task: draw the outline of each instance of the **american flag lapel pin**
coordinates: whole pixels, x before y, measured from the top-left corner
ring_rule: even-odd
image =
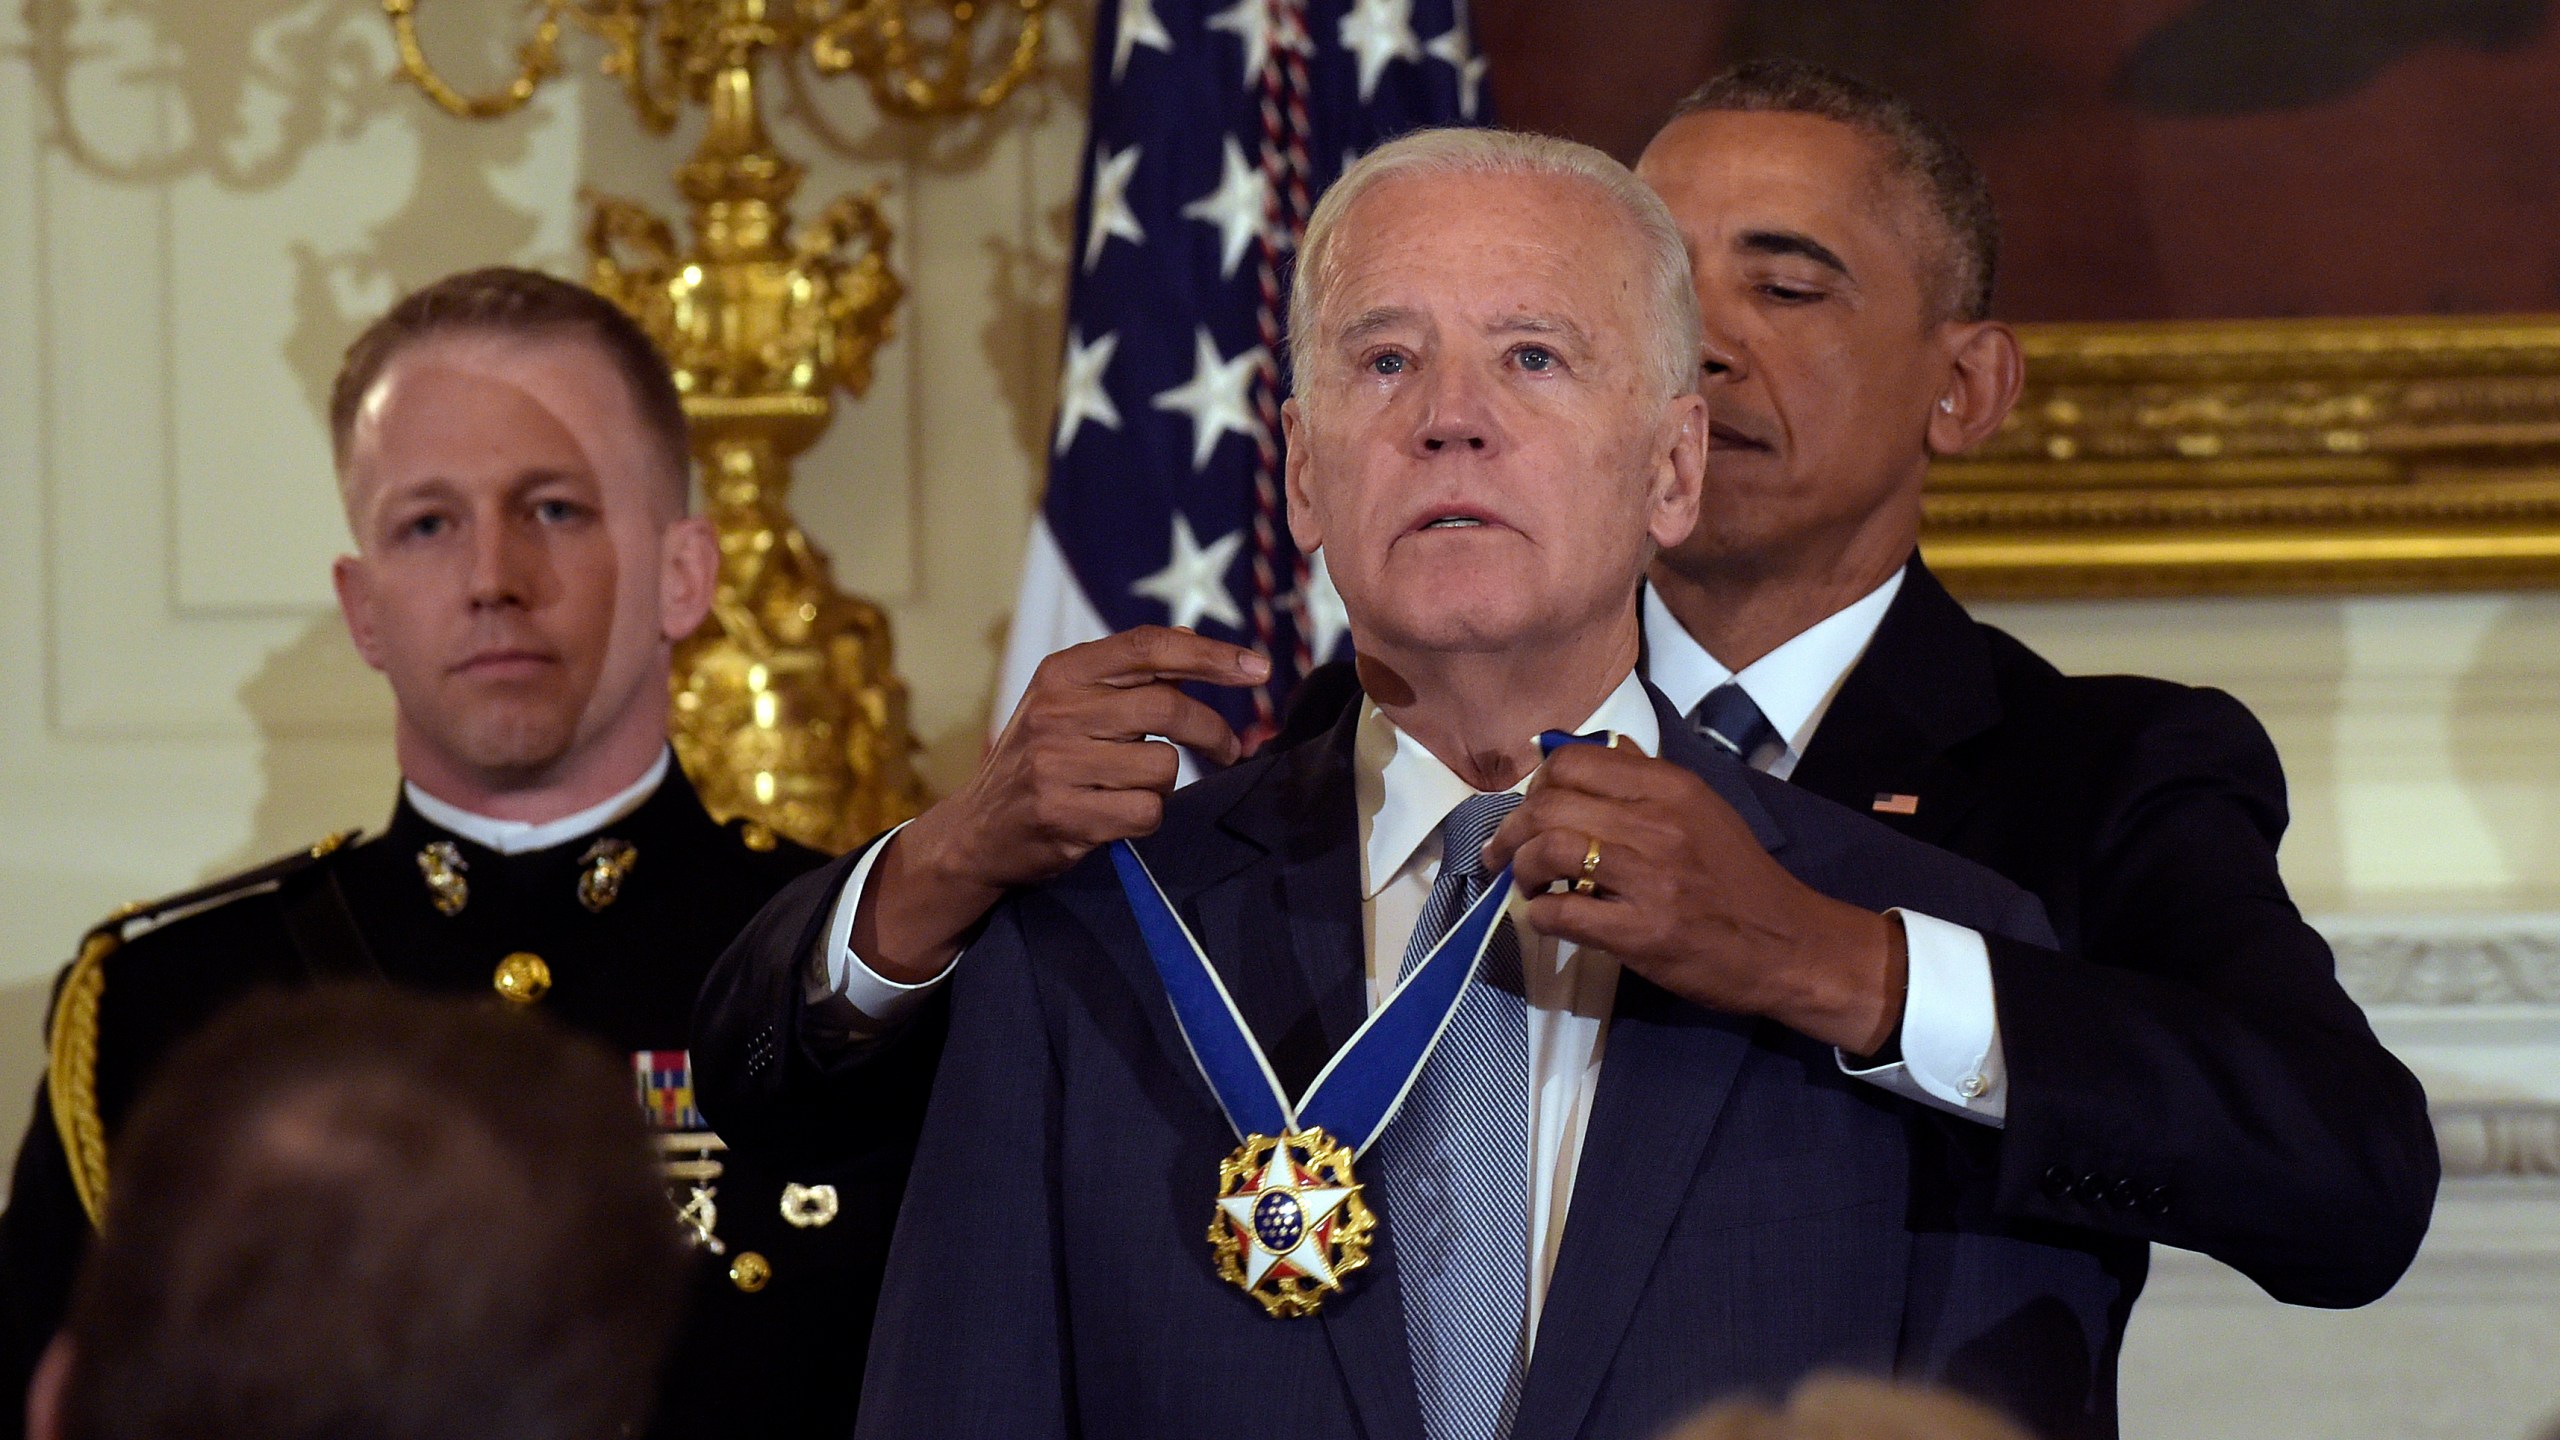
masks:
[[[1896,793],[1877,793],[1870,808],[1875,813],[1909,816],[1916,814],[1920,799],[1916,795]]]

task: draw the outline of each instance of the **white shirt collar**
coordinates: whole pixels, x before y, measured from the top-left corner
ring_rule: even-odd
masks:
[[[1736,674],[1714,658],[1683,628],[1651,585],[1644,586],[1643,612],[1647,677],[1678,712],[1686,715],[1712,690],[1731,679],[1738,682],[1785,741],[1790,754],[1801,756],[1841,684],[1866,650],[1903,582],[1905,571],[1897,568],[1884,582],[1859,599],[1803,631]]]
[[[404,781],[404,792],[411,806],[430,822],[505,856],[528,853],[580,838],[634,812],[651,797],[667,775],[672,753],[662,749],[653,764],[631,785],[604,801],[559,819],[539,823],[498,819],[474,813],[432,796],[413,782]]]
[[[1418,741],[1403,733],[1374,703],[1364,698],[1355,736],[1354,772],[1364,852],[1363,897],[1374,898],[1414,857],[1458,804],[1479,793]],[[1659,721],[1641,678],[1633,671],[1575,731],[1613,730],[1648,756],[1659,752]],[[1510,788],[1524,792],[1535,771]]]

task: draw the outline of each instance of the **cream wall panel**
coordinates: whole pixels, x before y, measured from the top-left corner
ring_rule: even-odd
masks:
[[[1979,611],[2069,671],[2145,673],[2227,689],[2251,706],[2278,746],[2292,788],[2293,824],[2282,855],[2289,884],[2306,909],[2343,912],[2548,910],[2560,906],[2560,596],[2540,594],[1984,605]]]
[[[61,140],[35,160],[40,330],[56,342],[45,349],[49,461],[40,484],[56,558],[48,607],[56,721],[71,735],[379,733],[381,706],[343,683],[307,684],[293,704],[253,713],[270,657],[295,650],[329,602],[325,565],[345,542],[331,491],[320,399],[340,346],[387,295],[406,209],[462,246],[508,239],[565,241],[569,217],[555,198],[549,219],[509,209],[484,182],[477,207],[440,175],[534,169],[538,189],[568,190],[578,163],[575,127],[550,103],[516,121],[526,136],[500,155],[430,150],[422,104],[389,112],[389,42],[361,5],[287,7],[231,32],[242,59],[317,36],[345,47],[325,74],[270,73],[241,81],[235,115],[207,114],[202,79],[145,68],[170,52],[203,60],[199,17],[173,10],[163,35],[118,27],[71,65],[70,105],[49,119]],[[372,245],[381,282],[354,315],[337,313],[332,274],[358,239]],[[266,99],[317,108],[341,128],[305,136],[261,123]],[[276,92],[331,87],[340,74],[369,77],[345,96],[295,97]],[[346,680],[343,649],[313,679]]]
[[[367,320],[397,297],[392,278],[486,260],[564,255],[572,244],[572,215],[558,198],[575,190],[580,159],[578,107],[549,96],[504,124],[449,138],[409,90],[384,97],[403,104],[344,139],[311,147],[286,180],[248,190],[197,175],[162,195],[169,241],[152,270],[165,292],[165,332],[136,347],[168,356],[172,486],[176,499],[177,602],[186,614],[299,611],[331,603],[325,567],[347,544],[338,510],[325,501],[331,468],[325,425],[326,388],[341,350]],[[350,38],[374,72],[391,63],[389,40],[372,24]]]
[[[2534,1181],[2471,1181],[2448,1186],[2419,1262],[2389,1297],[2366,1309],[2338,1312],[2278,1306],[2242,1276],[2198,1255],[2155,1248],[2151,1281],[2130,1323],[2122,1364],[2122,1415],[2125,1440],[2537,1440],[2560,1415],[2560,1386],[2552,1364],[2560,1339],[2560,1186]]]

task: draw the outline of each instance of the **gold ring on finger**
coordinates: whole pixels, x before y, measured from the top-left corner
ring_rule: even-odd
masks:
[[[1579,878],[1574,882],[1572,889],[1575,894],[1586,896],[1593,895],[1597,889],[1596,874],[1601,858],[1601,843],[1595,836],[1589,839],[1580,868]]]

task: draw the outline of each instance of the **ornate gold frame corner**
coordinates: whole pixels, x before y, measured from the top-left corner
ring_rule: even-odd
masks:
[[[1933,569],[1969,599],[2529,588],[2560,585],[2560,315],[2168,322],[2021,326],[2028,390],[2000,434],[1974,454],[1932,468],[1922,547]]]

